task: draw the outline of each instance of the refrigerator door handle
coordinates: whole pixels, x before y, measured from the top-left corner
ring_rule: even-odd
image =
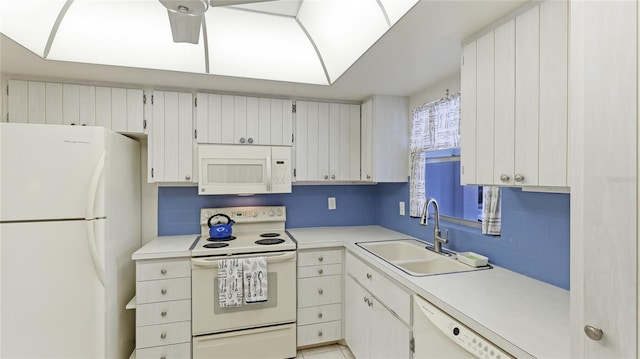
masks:
[[[106,285],[106,276],[104,266],[98,251],[95,235],[95,230],[93,221],[95,220],[94,211],[95,199],[97,195],[99,181],[102,177],[104,170],[105,164],[106,150],[100,157],[96,166],[90,183],[87,200],[86,217],[85,219],[87,231],[87,236],[89,248],[93,264],[96,273],[104,288]]]

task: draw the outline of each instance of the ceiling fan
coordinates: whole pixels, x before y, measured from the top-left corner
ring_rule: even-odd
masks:
[[[167,8],[168,15],[172,32],[173,42],[185,42],[195,44],[199,42],[200,29],[204,20],[203,16],[209,7],[227,6],[245,4],[259,2],[270,1],[272,0],[159,0],[162,5]]]

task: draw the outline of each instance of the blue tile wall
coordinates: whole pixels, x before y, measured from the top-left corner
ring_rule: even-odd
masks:
[[[287,228],[294,228],[324,226],[370,225],[376,224],[376,185],[341,185],[337,186],[293,186],[292,194],[276,194],[245,196],[216,195],[212,196],[198,196],[197,187],[158,187],[158,235],[175,235],[200,233],[199,218],[201,208],[209,208],[243,206],[287,206]],[[328,210],[328,197],[336,197],[336,210]]]
[[[443,234],[445,229],[449,230],[449,244],[444,246],[457,251],[473,251],[489,257],[491,262],[497,265],[565,289],[569,289],[570,247],[569,232],[570,202],[568,194],[559,194],[524,192],[516,188],[502,188],[502,236],[482,235],[479,230],[442,221],[441,225]],[[399,200],[408,202],[409,189],[407,184],[378,184],[377,224],[430,242],[433,242],[433,222],[427,227],[419,226],[419,218],[412,218],[408,216],[400,216],[397,210]]]
[[[389,183],[391,184],[334,186],[294,186],[291,194],[258,195],[245,197],[235,196],[198,196],[196,187],[158,187],[158,235],[199,234],[199,208],[215,207],[266,205],[287,205],[287,228],[325,226],[366,225],[377,224],[432,243],[433,235],[432,223],[427,227],[419,226],[419,219],[398,215],[398,201],[404,201],[408,204],[409,188],[407,183]],[[503,188],[502,193],[502,235],[497,237],[482,235],[479,230],[445,222],[441,223],[442,230],[448,229],[450,242],[446,247],[459,251],[472,251],[488,256],[493,264],[569,290],[569,195],[526,192],[512,188]],[[337,210],[328,211],[327,205],[327,197],[336,197]]]

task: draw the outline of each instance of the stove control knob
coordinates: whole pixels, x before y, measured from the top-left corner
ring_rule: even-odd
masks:
[[[279,208],[277,208],[276,211],[276,215],[278,216],[282,216],[282,210]]]
[[[251,216],[253,217],[257,217],[258,216],[258,212],[254,210],[254,211],[251,212]]]
[[[274,216],[274,212],[273,209],[269,209],[268,214],[271,218],[272,217]]]

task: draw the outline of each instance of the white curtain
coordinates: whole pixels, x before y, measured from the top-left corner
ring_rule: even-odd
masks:
[[[482,210],[483,214],[482,223],[482,233],[492,235],[501,235],[501,213],[500,206],[501,208],[500,188],[496,186],[482,186],[483,195]]]
[[[429,120],[431,111],[431,107],[425,106],[414,109],[413,114],[412,130],[410,142],[411,169],[410,184],[410,217],[419,217],[426,198],[425,173],[426,160],[424,155],[426,150],[426,146],[430,142],[429,135]]]
[[[425,153],[429,151],[459,147],[459,137],[460,94],[452,96],[420,106],[412,111],[412,129],[410,146],[411,156],[410,201],[410,216],[419,217],[425,202],[426,190],[425,168],[426,164]]]

